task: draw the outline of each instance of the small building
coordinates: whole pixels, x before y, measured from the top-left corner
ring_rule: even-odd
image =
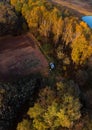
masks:
[[[49,66],[50,64],[50,70],[56,69],[55,68],[55,64],[52,62],[50,62]]]

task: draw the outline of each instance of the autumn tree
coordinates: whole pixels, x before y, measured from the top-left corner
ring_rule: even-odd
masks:
[[[30,117],[34,119],[33,122],[33,127],[39,130],[44,129],[56,129],[60,126],[69,128],[73,126],[74,121],[80,118],[80,105],[78,97],[77,93],[78,94],[75,90],[74,85],[76,86],[77,85],[73,83],[75,82],[69,82],[65,83],[59,82],[61,83],[57,83],[57,91],[56,93],[52,90],[50,88],[46,88],[42,90],[39,96],[38,102],[34,105],[34,107],[29,109],[28,114]]]
[[[56,8],[54,7],[51,13],[51,18],[53,26],[52,27],[52,33],[54,34],[54,38],[53,39],[55,40],[53,40],[55,44],[56,45],[59,41],[60,37],[62,36],[63,28],[63,21],[60,11]]]
[[[23,4],[27,2],[27,0],[10,0],[11,6],[12,4],[15,8],[17,12],[21,12]]]
[[[76,33],[75,31],[76,37],[77,37],[81,36],[82,34],[87,38],[85,39],[89,39],[91,35],[91,33],[92,33],[90,28],[89,28],[85,22],[81,21],[77,24],[76,25]]]
[[[39,29],[40,34],[46,38],[47,40],[49,38],[51,30],[52,25],[51,18],[50,20],[51,16],[50,14],[47,10],[45,13],[44,11],[44,14],[42,22]]]
[[[81,116],[80,111],[81,105],[79,101],[79,94],[76,88],[78,86],[72,81],[66,81],[64,82],[59,82],[57,83],[55,88],[53,89],[52,89],[49,87],[43,88],[45,89],[40,90],[39,96],[37,101],[34,105],[33,107],[30,107],[27,113],[29,115],[30,119],[33,119],[31,123],[29,119],[29,121],[34,130],[47,130],[52,129],[50,130],[55,130],[61,127],[61,128],[63,127],[70,128],[74,125],[74,121],[78,120],[80,117]],[[23,121],[17,125],[20,126],[18,125],[23,124]]]
[[[31,129],[31,125],[29,121],[25,119],[21,122],[19,124],[18,122],[17,130],[32,130],[34,129]]]
[[[71,55],[73,62],[77,64],[78,65],[84,64],[88,58],[92,55],[92,47],[90,43],[88,42],[90,41],[87,41],[84,35],[82,35],[80,36],[73,41],[72,46],[72,51]]]
[[[72,43],[72,42],[75,38],[76,37],[75,33],[76,29],[76,25],[78,20],[76,17],[66,17],[64,20],[64,27],[62,39],[65,43],[66,45],[70,43]]]

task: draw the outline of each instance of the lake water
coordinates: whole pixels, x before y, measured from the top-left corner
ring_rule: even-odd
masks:
[[[90,28],[92,28],[92,16],[84,16],[83,15],[82,20],[87,23]]]

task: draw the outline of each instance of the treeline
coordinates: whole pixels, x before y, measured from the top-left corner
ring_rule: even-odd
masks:
[[[27,28],[26,22],[25,21],[21,14],[17,12],[16,11],[12,5],[10,5],[9,1],[5,1],[4,0],[0,1],[0,36],[3,36],[11,34],[12,35],[18,35],[22,33],[24,29],[26,31],[23,27],[25,23],[26,27]]]
[[[16,31],[18,22],[18,18],[15,12],[13,7],[7,3],[1,2],[0,3],[0,36],[7,34],[10,34]]]
[[[18,79],[18,80],[16,79],[12,81],[7,83],[8,82],[0,82],[0,130],[15,130],[16,125],[19,120],[21,120],[22,116],[22,114],[24,114],[26,110],[27,108],[28,110],[29,104],[30,103],[31,107],[34,101],[35,97],[38,94],[34,91],[38,89],[39,85],[38,79],[40,79],[40,75],[32,75],[30,76],[26,77]]]
[[[76,64],[79,65],[84,64],[88,58],[92,55],[92,48],[91,44],[92,40],[92,31],[87,25],[87,24],[82,21],[80,21],[77,17],[71,16],[67,10],[63,10],[63,12],[62,12],[56,7],[51,3],[46,1],[47,0],[11,0],[11,5],[13,5],[15,7],[16,11],[22,13],[23,17],[24,17],[28,24],[28,26],[33,34],[44,44],[46,43],[51,45],[54,46],[53,49],[56,56],[57,54],[57,59],[60,60],[65,59],[67,58],[69,62],[72,61]]]

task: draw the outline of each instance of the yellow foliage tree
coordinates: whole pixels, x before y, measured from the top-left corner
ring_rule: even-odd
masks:
[[[76,30],[75,35],[76,33],[76,38],[82,35],[83,35],[87,38],[85,39],[89,39],[91,35],[91,33],[92,33],[90,29],[85,22],[81,21],[80,23],[76,24]]]
[[[74,42],[72,44],[72,51],[71,55],[73,62],[77,64],[78,65],[84,64],[88,58],[92,55],[92,45],[89,44],[89,41],[87,41],[84,35],[82,35],[80,36],[74,40]]]
[[[34,129],[31,129],[31,125],[29,121],[25,119],[21,122],[19,124],[18,122],[17,130],[32,130]]]
[[[41,25],[40,26],[39,30],[40,34],[46,38],[48,38],[50,35],[51,30],[52,26],[51,15],[49,11],[45,11],[44,14]]]
[[[62,18],[60,18],[53,21],[53,30],[52,28],[54,36],[54,41],[56,45],[59,41],[59,39],[62,35],[63,29],[63,24],[64,26]]]
[[[49,88],[47,86],[46,88],[41,90],[38,100],[33,107],[29,109],[28,114],[33,120],[33,124],[32,122],[33,128],[35,128],[37,130],[45,130],[49,129],[53,130],[58,128],[61,127],[65,127],[69,128],[73,126],[74,122],[75,121],[80,118],[81,115],[80,112],[81,105],[79,101],[78,96],[75,91],[74,85],[76,88],[76,84],[75,83],[71,81],[72,82],[67,82],[65,83],[61,82],[57,83],[56,91],[55,92]]]
[[[67,17],[64,19],[64,27],[63,34],[62,38],[63,40],[66,44],[66,46],[69,42],[70,43],[75,39],[76,35],[75,34],[76,26],[78,19],[74,17],[69,17],[71,18]]]

